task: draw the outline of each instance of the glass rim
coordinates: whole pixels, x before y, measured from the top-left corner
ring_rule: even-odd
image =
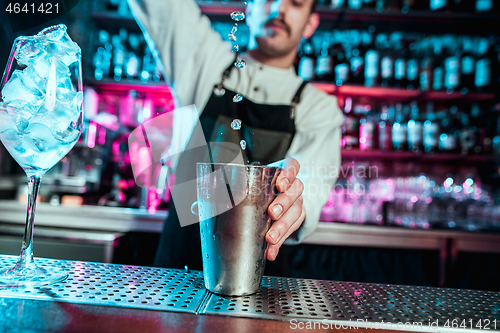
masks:
[[[273,168],[277,168],[281,169],[283,167],[272,165],[258,165],[246,164],[226,163],[219,163],[201,162],[197,162],[197,166],[205,166],[203,165],[210,166],[208,165],[217,166],[231,166],[244,167],[263,168],[269,168],[269,169]]]

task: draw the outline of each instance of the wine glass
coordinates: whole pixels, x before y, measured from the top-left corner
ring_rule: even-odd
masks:
[[[36,265],[33,258],[33,228],[36,200],[42,176],[73,148],[81,133],[83,122],[83,100],[81,70],[81,51],[78,45],[72,41],[68,35],[66,26],[61,24],[44,29],[35,36],[18,37],[14,42],[0,86],[0,139],[11,155],[27,174],[29,190],[26,225],[19,259],[14,267],[0,271],[0,287],[19,287],[45,285],[62,281],[67,277],[67,272],[57,267],[41,267]]]

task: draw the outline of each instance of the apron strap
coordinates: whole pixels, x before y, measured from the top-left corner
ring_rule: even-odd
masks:
[[[291,109],[290,118],[293,119],[295,118],[295,109],[297,105],[298,104],[299,104],[301,98],[302,92],[305,87],[309,82],[307,81],[303,81],[296,93],[291,103]]]

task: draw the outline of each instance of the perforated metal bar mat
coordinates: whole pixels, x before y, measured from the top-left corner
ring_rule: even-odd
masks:
[[[453,289],[373,284],[270,277],[264,277],[262,288],[257,294],[243,297],[225,297],[212,294],[201,311],[202,314],[250,317],[265,319],[288,320],[297,319],[319,321],[328,320],[329,324],[336,323],[353,327],[364,327],[412,330],[454,329],[483,330],[487,324],[487,329],[500,331],[500,293]]]
[[[433,331],[437,328],[441,329],[484,331],[482,330],[500,331],[500,293],[468,290],[342,282],[290,278],[264,277],[262,287],[257,294],[243,297],[225,297],[208,293],[204,287],[202,272],[196,271],[186,272],[182,270],[44,259],[36,259],[39,266],[53,266],[64,267],[69,273],[69,277],[65,282],[39,288],[11,290],[0,289],[0,297],[23,298],[168,311],[186,312],[200,314],[280,320],[314,321],[336,326],[382,328],[411,331]],[[17,257],[0,255],[0,269],[14,265]]]
[[[57,301],[85,304],[114,306],[144,309],[160,310],[195,313],[206,292],[202,272],[194,271],[188,273],[182,270],[132,266],[110,264],[42,259],[35,258],[36,262],[39,266],[55,266],[64,268],[69,273],[69,277],[61,283],[40,287],[12,290],[0,289],[0,297],[7,297]],[[0,269],[12,266],[16,263],[17,257],[0,255]]]

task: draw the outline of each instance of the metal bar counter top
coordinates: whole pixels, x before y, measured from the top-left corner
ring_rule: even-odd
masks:
[[[320,222],[317,231],[303,243],[308,244],[343,246],[351,246],[439,250],[447,247],[447,242],[452,242],[451,246],[458,251],[500,253],[500,234],[494,233],[471,232],[454,230],[429,230],[384,226],[362,225],[342,223]],[[47,203],[39,203],[37,207],[37,215],[36,224],[37,228],[86,230],[101,233],[151,232],[160,234],[165,219],[168,213],[160,210],[153,215],[139,209],[92,206],[70,207],[60,206],[54,207]],[[19,225],[24,230],[26,215],[26,205],[14,201],[0,200],[0,235],[3,229]]]
[[[212,294],[204,288],[202,272],[182,270],[36,258],[38,265],[64,267],[69,273],[68,279],[61,283],[40,287],[20,289],[0,289],[0,332],[225,332],[261,332],[343,330],[421,331],[425,332],[500,331],[500,293],[468,290],[298,279],[292,278],[264,277],[261,289],[256,294],[242,297],[229,297]],[[0,255],[0,268],[14,264],[17,257]]]

